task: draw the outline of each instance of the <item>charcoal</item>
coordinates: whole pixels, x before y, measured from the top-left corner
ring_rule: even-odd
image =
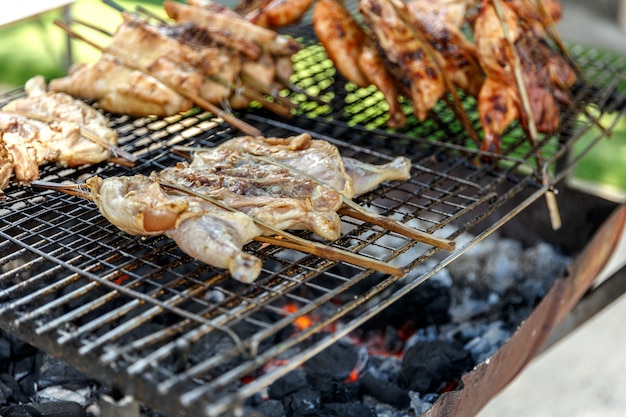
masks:
[[[15,402],[20,403],[28,403],[29,399],[22,391],[17,381],[11,376],[7,374],[0,374],[0,380],[11,392],[10,398]]]
[[[410,398],[408,390],[402,388],[396,384],[390,381],[380,379],[375,377],[369,373],[366,373],[359,379],[363,387],[363,392],[383,403],[391,405],[397,409],[402,410],[409,408],[410,404]]]
[[[288,373],[271,384],[268,389],[268,394],[269,398],[274,399],[281,400],[288,395],[304,389],[308,388],[310,384],[306,377],[306,373],[301,369],[297,369]]]
[[[0,415],[4,417],[44,417],[36,408],[31,405],[13,405],[0,409]]]
[[[325,406],[314,415],[317,417],[376,417],[376,413],[369,407],[361,403],[333,403]]]
[[[0,404],[6,404],[11,396],[13,392],[13,390],[8,386],[2,382],[0,380]]]
[[[344,383],[341,381],[336,380],[329,376],[317,375],[315,376],[309,376],[309,380],[313,389],[319,391],[322,404],[352,402],[362,398],[361,387],[360,382],[356,383]]]
[[[439,391],[445,385],[459,378],[475,364],[469,352],[456,342],[450,342],[438,340],[418,342],[406,350],[402,363],[402,370],[407,382],[408,389],[422,393]]]
[[[310,375],[321,374],[326,374],[337,380],[341,381],[347,378],[355,367],[358,361],[358,351],[355,346],[340,341],[333,344],[305,363],[305,368]]]
[[[285,417],[285,409],[281,401],[277,400],[269,399],[258,406],[256,410],[264,417]]]
[[[321,406],[320,395],[318,391],[308,388],[296,392],[287,396],[283,401],[288,416],[294,417],[313,416],[317,416]]]
[[[62,401],[60,402],[34,403],[21,405],[17,405],[6,407],[7,410],[0,410],[0,414],[4,417],[16,417],[20,416],[29,417],[84,417],[86,414],[83,408],[77,403],[66,401]]]

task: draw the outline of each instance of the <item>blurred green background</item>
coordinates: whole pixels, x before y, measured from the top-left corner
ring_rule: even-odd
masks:
[[[23,85],[26,80],[35,75],[42,74],[48,79],[62,76],[67,72],[66,57],[68,40],[64,31],[52,22],[56,19],[62,19],[63,15],[59,9],[0,28],[0,92]],[[574,174],[575,179],[590,185],[591,191],[609,195],[613,199],[622,199],[626,188],[626,118],[616,119],[616,115],[610,115],[601,120],[602,125],[614,127],[612,137],[601,141],[585,156],[577,167]],[[78,0],[71,7],[71,16],[95,24],[111,32],[120,24],[121,18],[118,11],[99,0]],[[99,57],[100,52],[80,41],[70,41],[73,62],[93,62]],[[139,5],[163,17],[162,0],[116,0],[118,4],[132,11]],[[575,154],[601,133],[598,128],[592,128],[574,148]],[[94,31],[88,31],[90,38],[105,46],[107,38]]]

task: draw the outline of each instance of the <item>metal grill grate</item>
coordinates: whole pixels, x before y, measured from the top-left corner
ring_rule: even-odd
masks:
[[[401,153],[413,161],[412,177],[409,181],[386,183],[358,199],[358,203],[424,231],[454,240],[467,231],[477,236],[450,254],[365,223],[343,217],[343,237],[329,244],[408,268],[411,272],[403,279],[260,243],[249,243],[245,249],[265,260],[261,276],[252,286],[230,280],[226,272],[188,258],[167,237],[130,237],[109,224],[90,201],[49,191],[11,186],[0,203],[0,323],[2,327],[103,382],[116,386],[157,410],[175,416],[182,407],[188,415],[218,415],[232,410],[246,399],[331,344],[409,292],[539,198],[569,173],[576,161],[568,160],[569,149],[594,124],[580,111],[592,104],[602,114],[624,110],[624,62],[595,50],[572,49],[587,82],[575,88],[577,108],[566,111],[558,134],[543,137],[539,148],[530,148],[518,124],[508,130],[503,155],[490,163],[477,163],[478,150],[452,112],[441,104],[423,124],[412,118],[404,131],[390,133],[384,129],[385,107],[381,94],[372,89],[356,89],[335,73],[322,48],[303,36],[305,47],[295,58],[295,84],[332,102],[323,105],[295,92],[291,97],[300,104],[300,114],[287,121],[259,108],[240,114],[241,118],[259,128],[267,136],[286,136],[304,132],[336,144],[343,155],[369,162],[382,163]],[[106,164],[77,169],[43,168],[42,180],[75,182],[95,174],[105,176],[150,173],[183,160],[170,150],[173,145],[210,147],[238,135],[237,131],[206,113],[197,110],[161,120],[110,115],[112,126],[119,131],[121,147],[140,158],[133,169]],[[311,327],[300,329],[293,324],[303,316],[315,318]],[[463,99],[474,124],[478,122],[471,97]],[[22,94],[20,89],[1,97],[3,103]],[[501,208],[507,214],[494,222],[489,216]],[[537,166],[536,155],[541,155],[544,165]]]

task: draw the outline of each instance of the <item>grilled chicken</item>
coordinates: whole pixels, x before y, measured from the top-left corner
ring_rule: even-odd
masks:
[[[39,178],[39,167],[44,164],[53,162],[63,166],[77,166],[105,161],[111,157],[111,149],[117,144],[117,133],[109,127],[108,119],[92,107],[66,94],[46,91],[45,82],[42,76],[36,76],[27,81],[25,89],[28,96],[11,101],[0,110],[0,130],[2,134],[0,146],[0,190],[8,185],[7,176],[13,173],[18,183],[27,184]],[[87,130],[99,138],[97,142],[92,138],[84,136]]]
[[[235,10],[244,16],[244,19],[262,27],[271,28],[279,28],[291,25],[300,21],[311,6],[314,0],[272,0],[250,1],[244,0],[237,5]]]
[[[87,64],[81,63],[73,64],[67,76],[51,80],[49,86],[51,90],[67,93],[88,100],[95,100],[100,108],[111,113],[139,116],[153,115],[158,117],[162,117],[186,111],[193,107],[194,103],[152,77],[140,71],[134,70],[124,65],[111,55],[105,53],[96,62]]]
[[[122,230],[132,235],[166,235],[175,241],[181,250],[193,257],[213,266],[228,269],[233,278],[245,283],[251,283],[258,277],[262,264],[260,259],[243,251],[242,246],[262,232],[250,217],[240,212],[232,212],[217,207],[200,198],[185,195],[166,193],[154,177],[137,175],[128,177],[115,177],[103,179],[96,176],[87,180],[86,184],[90,190],[93,200],[103,215],[113,224]]]
[[[399,102],[399,90],[396,81],[389,72],[384,62],[379,55],[376,47],[358,22],[339,0],[318,0],[313,11],[313,28],[319,41],[325,48],[329,57],[333,62],[337,70],[348,80],[360,87],[374,85],[383,95],[389,107],[389,117],[386,125],[392,128],[398,128],[405,125],[406,119]]]
[[[252,137],[244,137],[234,138],[222,144],[218,148],[237,150],[257,156],[267,157],[267,162],[274,162],[292,168],[292,175],[304,175],[339,192],[345,197],[350,199],[366,192],[370,191],[384,181],[399,180],[407,180],[410,176],[410,161],[405,157],[398,157],[390,163],[381,165],[373,165],[350,158],[341,156],[338,149],[328,141],[313,139],[309,134],[305,133],[300,135],[284,138]],[[198,158],[202,159],[202,154],[198,154]]]
[[[534,30],[535,21],[527,17],[522,18],[517,14],[520,8],[516,8],[514,2],[502,3],[504,22],[514,46],[514,50],[505,36],[500,18],[491,2],[483,2],[474,25],[475,40],[481,65],[485,71],[487,79],[480,91],[478,98],[478,110],[484,134],[481,150],[500,154],[500,143],[503,132],[517,118],[525,129],[529,129],[529,117],[532,117],[538,132],[547,133],[555,131],[559,125],[560,106],[570,104],[569,88],[576,81],[576,74],[567,60],[550,48],[542,37],[544,33]],[[516,58],[520,64],[524,86],[528,96],[531,114],[526,114],[515,75],[514,64]]]
[[[363,29],[354,19],[350,13],[339,0],[318,0],[314,7],[312,25],[319,42],[324,46],[328,56],[333,62],[338,71],[348,80],[360,87],[365,87],[370,84],[358,63],[362,45],[367,41],[367,36]]]
[[[204,0],[189,0],[187,4],[166,0],[164,6],[167,15],[179,23],[191,22],[203,29],[214,31],[224,31],[233,33],[255,43],[263,48],[265,52],[273,56],[291,56],[300,49],[300,44],[294,39],[281,35],[274,31],[249,22],[230,9],[214,6],[215,2]]]
[[[445,84],[436,64],[432,59],[433,54],[429,54],[423,41],[415,36],[413,30],[409,28],[397,14],[391,0],[362,0],[359,5],[359,9],[364,18],[364,22],[375,36],[378,46],[382,50],[390,71],[406,90],[409,97],[413,103],[414,113],[420,121],[426,120],[427,112],[431,110],[443,95],[445,91]]]
[[[295,175],[287,168],[265,162],[251,156],[245,156],[242,151],[221,147],[196,153],[192,163],[165,169],[159,173],[159,177],[168,182],[178,184],[217,199],[265,223],[281,230],[309,230],[326,240],[336,240],[341,234],[341,223],[337,211],[342,206],[342,197],[338,192],[311,179]]]
[[[241,251],[244,243],[264,233],[273,233],[267,228],[261,230],[264,224],[280,230],[297,229],[309,230],[325,239],[336,240],[341,234],[341,222],[337,212],[343,204],[345,197],[369,191],[383,181],[408,178],[410,167],[408,159],[401,157],[387,164],[375,165],[341,157],[336,147],[325,141],[311,139],[309,134],[285,138],[243,137],[232,139],[217,147],[197,150],[191,160],[146,176],[118,177],[103,179],[95,176],[87,181],[93,199],[104,216],[121,230],[134,235],[165,235],[175,240],[183,252],[212,265],[229,269],[234,278],[249,283],[257,277],[260,267],[260,260]],[[219,208],[200,196],[210,197],[225,204],[235,211]],[[163,191],[169,186],[177,191]]]
[[[483,72],[478,61],[476,47],[465,36],[459,28],[458,15],[459,11],[455,11],[454,15],[445,14],[449,6],[432,7],[437,3],[430,0],[414,0],[408,4],[408,10],[413,19],[412,23],[423,35],[434,49],[440,53],[443,61],[443,69],[450,81],[455,85],[473,96],[477,96],[484,79]],[[465,8],[463,3],[458,3],[457,7]]]

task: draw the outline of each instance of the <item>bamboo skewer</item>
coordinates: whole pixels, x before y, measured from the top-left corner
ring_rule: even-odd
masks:
[[[414,240],[429,244],[438,248],[450,251],[455,250],[455,242],[441,238],[419,231],[391,218],[374,213],[359,205],[349,198],[342,194],[342,201],[344,205],[339,212],[359,220],[365,221],[410,238]],[[268,163],[277,165],[289,170],[294,173],[313,181],[319,184],[319,181],[306,173],[298,169],[269,157],[256,155],[246,154],[252,157]]]
[[[80,134],[87,139],[109,150],[115,157],[120,156],[122,160],[128,161],[130,163],[125,163],[120,161],[122,165],[132,167],[137,159],[134,155],[118,147],[107,142],[91,131],[79,125]],[[67,121],[61,118],[50,116],[40,115],[31,113],[12,110],[11,111],[3,110],[3,111],[28,118],[44,122],[51,122],[53,121],[58,122]],[[74,122],[75,124],[79,124]]]
[[[497,15],[500,21],[504,36],[512,52],[514,74],[521,101],[528,120],[528,126],[529,138],[532,146],[536,147],[538,143],[537,136],[538,134],[525,82],[524,83],[520,59],[509,31],[508,26],[505,21],[505,13],[499,0],[492,0]],[[548,189],[545,196],[549,216],[553,230],[558,230],[562,225],[560,213],[556,197],[552,189]],[[536,156],[538,164],[543,165],[543,156],[539,148]],[[546,186],[549,181],[550,177],[548,172],[545,171],[542,180]]]
[[[103,47],[87,39],[81,35],[75,32],[64,23],[59,20],[55,20],[54,23],[65,31],[73,38],[83,41],[101,52],[110,54],[121,61],[124,65],[130,68],[144,73],[154,78],[169,88],[175,91],[193,102],[200,107],[216,115],[234,127],[251,136],[261,136],[260,130],[233,116],[225,112],[217,106],[204,99],[196,94],[173,85],[168,81],[157,75],[152,73],[148,68],[145,68],[130,61],[121,55],[109,50],[109,48]]]

